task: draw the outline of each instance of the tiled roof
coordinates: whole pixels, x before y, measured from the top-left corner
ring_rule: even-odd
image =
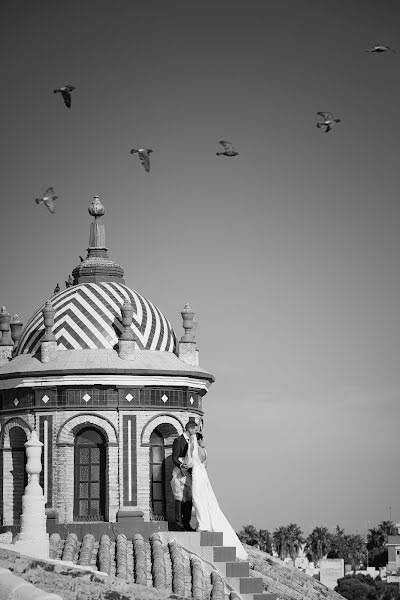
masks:
[[[175,346],[175,335],[169,322],[159,309],[143,296],[119,282],[101,282],[99,283],[82,283],[63,290],[51,298],[52,305],[55,310],[53,331],[60,349],[69,350],[76,349],[111,349],[116,345],[123,330],[121,312],[124,301],[129,300],[134,310],[132,328],[138,348],[174,352]],[[42,311],[44,304],[36,311],[23,330],[17,349],[17,354],[35,353],[39,348],[44,332],[44,325]]]

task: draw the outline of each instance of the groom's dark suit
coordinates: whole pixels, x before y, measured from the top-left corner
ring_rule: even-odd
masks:
[[[192,501],[182,502],[178,500],[175,500],[175,521],[180,529],[191,530],[190,523],[192,511]],[[188,441],[184,434],[175,439],[173,443],[172,456],[172,460],[175,466],[180,467],[182,463],[179,458],[183,459],[186,455],[188,447]],[[189,473],[191,473],[191,469],[188,469]]]

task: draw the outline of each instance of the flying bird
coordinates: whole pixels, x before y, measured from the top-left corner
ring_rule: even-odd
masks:
[[[325,133],[327,133],[337,124],[341,122],[341,119],[334,119],[332,113],[328,112],[317,112],[317,116],[318,114],[321,118],[322,116],[323,121],[316,124],[317,128],[321,128],[325,127]]]
[[[71,93],[75,88],[75,87],[71,85],[67,85],[56,89],[52,91],[55,93],[61,92],[65,104],[69,109],[71,106]]]
[[[375,45],[371,48],[364,51],[366,52],[375,53],[380,53],[389,52],[396,53],[396,50],[384,45],[377,45],[379,44]]]
[[[54,290],[54,294],[56,294],[60,292],[60,287],[58,282]]]
[[[54,192],[53,187],[49,187],[41,198],[36,198],[35,201],[38,204],[44,204],[50,212],[54,214],[55,212],[55,201],[59,197],[54,194]]]
[[[229,157],[233,157],[239,155],[239,154],[235,149],[233,145],[229,142],[224,140],[219,141],[219,143],[223,146],[224,150],[223,152],[217,152],[216,155],[218,156],[223,155]]]
[[[146,172],[150,172],[150,153],[154,151],[151,149],[131,149],[130,153],[133,154],[137,153],[142,164]]]

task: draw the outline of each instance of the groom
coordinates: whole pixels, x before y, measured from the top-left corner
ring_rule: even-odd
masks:
[[[188,442],[191,435],[197,433],[197,425],[195,421],[190,421],[186,424],[184,433],[173,441],[172,460],[175,466],[185,473],[186,471],[191,475],[191,469],[187,469],[184,461],[188,448]],[[178,530],[184,531],[195,531],[190,525],[192,510],[191,488],[185,486],[183,497],[179,499],[175,497],[175,519]]]

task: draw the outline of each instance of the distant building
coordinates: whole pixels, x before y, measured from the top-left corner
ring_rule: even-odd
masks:
[[[202,400],[214,380],[213,376],[199,366],[192,311],[187,304],[182,312],[185,333],[178,342],[168,320],[155,305],[125,284],[123,267],[109,258],[105,245],[104,208],[97,196],[88,209],[93,218],[87,255],[74,269],[65,290],[58,291],[34,313],[24,328],[18,318],[11,320],[4,306],[0,315],[0,526],[17,525],[21,512],[21,499],[27,480],[24,444],[35,427],[43,444],[41,483],[45,494],[47,515],[60,523],[71,523],[83,521],[166,520],[174,521],[174,501],[170,487],[172,441],[181,434],[188,420],[201,422],[203,414]],[[141,260],[140,249],[136,249],[133,260]]]

